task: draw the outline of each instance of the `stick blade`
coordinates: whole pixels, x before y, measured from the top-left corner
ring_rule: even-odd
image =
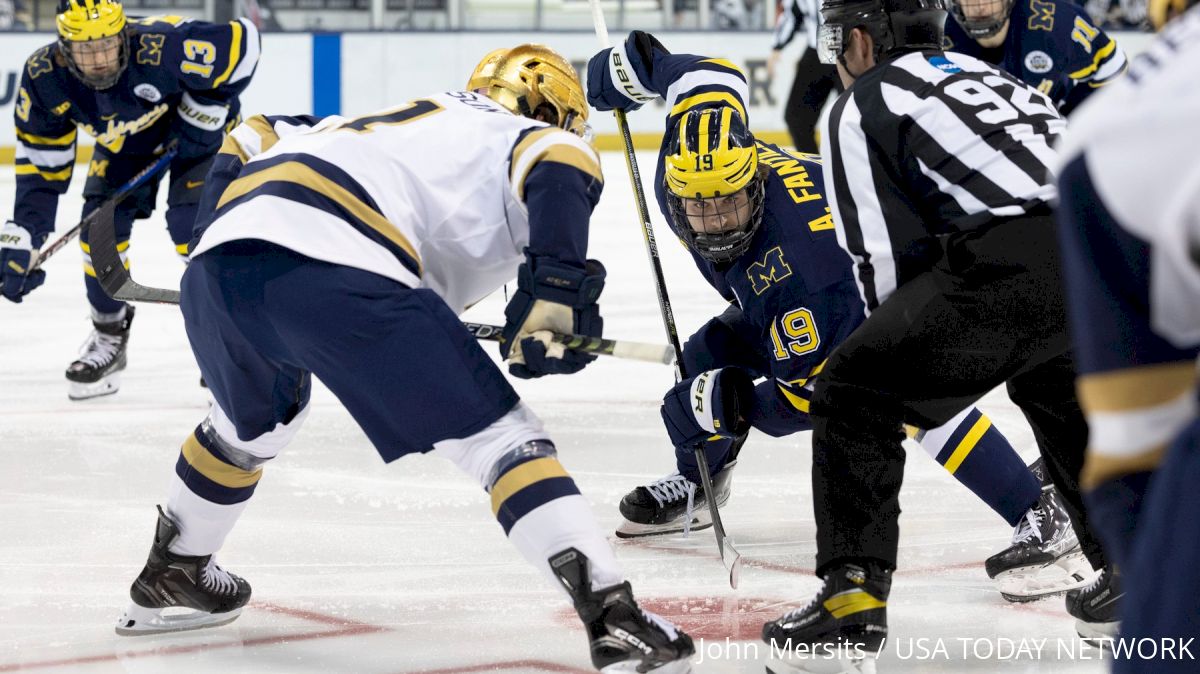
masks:
[[[740,578],[740,574],[742,563],[741,554],[737,551],[732,542],[727,536],[721,539],[721,552],[722,560],[729,572],[729,581],[731,588],[737,589]]]

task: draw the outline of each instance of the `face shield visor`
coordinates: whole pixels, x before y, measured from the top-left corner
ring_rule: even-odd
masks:
[[[827,65],[836,65],[845,48],[843,25],[837,24],[822,23],[818,31],[816,48],[820,62]]]

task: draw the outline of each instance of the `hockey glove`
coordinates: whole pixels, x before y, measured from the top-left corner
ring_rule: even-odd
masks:
[[[750,424],[743,413],[753,402],[755,393],[752,376],[745,370],[735,367],[726,367],[705,372],[676,384],[664,397],[661,413],[671,441],[675,447],[692,448],[715,436],[722,438],[734,438],[749,431]]]
[[[550,258],[530,255],[527,249],[527,261],[519,268],[517,289],[506,307],[501,354],[509,363],[509,373],[520,378],[535,378],[550,374],[568,374],[577,372],[594,360],[595,356],[572,350],[551,341],[553,333],[601,337],[603,322],[596,302],[603,288],[606,273],[602,264],[594,260],[587,260],[586,271]]]
[[[653,90],[651,77],[655,53],[669,54],[668,50],[653,36],[643,31],[632,31],[624,43],[597,53],[589,60],[587,80],[587,98],[592,107],[601,111],[616,109],[627,110],[637,110],[645,103],[660,96]]]
[[[21,303],[25,295],[44,283],[46,272],[39,269],[34,270],[38,255],[34,247],[33,237],[28,230],[12,221],[8,221],[0,231],[0,293],[9,300],[15,303]],[[39,248],[45,237],[38,241]]]

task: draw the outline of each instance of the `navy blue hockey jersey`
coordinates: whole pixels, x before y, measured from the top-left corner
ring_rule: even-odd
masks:
[[[1012,10],[1008,33],[1003,45],[993,49],[986,49],[969,36],[952,16],[946,19],[944,49],[976,57],[999,67],[1047,95],[1064,115],[1069,113],[1093,91],[1120,76],[1126,68],[1126,57],[1119,45],[1094,24],[1082,8],[1067,1],[1051,0],[1017,0]]]
[[[116,161],[125,156],[141,165],[169,138],[178,137],[180,157],[213,155],[220,147],[225,128],[239,116],[238,95],[248,86],[259,58],[260,40],[257,30],[247,19],[217,25],[170,15],[128,20],[128,66],[114,87],[96,92],[73,76],[58,53],[57,43],[37,49],[25,63],[14,113],[17,134],[15,221],[39,238],[53,230],[58,196],[66,191],[74,167],[77,129],[87,132]]]
[[[738,331],[757,340],[760,354],[770,363],[770,371],[758,373],[775,379],[781,392],[796,409],[807,413],[810,388],[805,387],[831,353],[865,318],[864,306],[851,272],[852,262],[838,244],[826,197],[819,158],[791,153],[776,146],[758,142],[759,164],[767,168],[763,222],[748,251],[732,262],[718,264],[693,254],[698,269],[723,298],[738,305],[746,322]],[[623,60],[631,65],[637,76],[615,88],[611,69],[592,68],[589,72],[589,100],[600,108],[607,102],[635,107],[613,96],[645,101],[656,95],[666,99],[669,129],[675,118],[698,108],[727,105],[734,107],[748,123],[746,104],[749,98],[746,79],[741,70],[727,60],[666,52],[656,48],[649,64],[638,54],[625,54]],[[669,222],[672,215],[666,201],[664,160],[671,139],[664,137],[656,168],[654,190],[660,209]]]

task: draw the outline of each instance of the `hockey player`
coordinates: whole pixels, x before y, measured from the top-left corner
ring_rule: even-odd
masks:
[[[1082,7],[1065,0],[947,0],[954,21],[946,21],[944,45],[945,50],[967,54],[999,67],[1048,96],[1064,115],[1068,115],[1094,91],[1118,78],[1124,71],[1128,60],[1117,42],[1094,24]]]
[[[449,459],[481,483],[507,536],[528,560],[562,585],[588,630],[593,664],[601,671],[688,672],[692,640],[665,620],[638,608],[618,563],[541,424],[456,316],[516,275],[518,284],[507,308],[502,352],[519,378],[577,372],[595,357],[551,344],[549,332],[599,335],[603,326],[596,303],[606,276],[600,263],[586,259],[588,220],[602,188],[599,160],[584,135],[588,111],[576,73],[561,56],[543,46],[525,45],[489,54],[472,75],[467,91],[442,93],[354,119],[331,117],[307,129],[308,119],[255,117],[231,133],[214,167],[204,199],[216,201],[213,215],[199,222],[193,256],[182,280],[182,311],[194,353],[216,401],[209,416],[184,443],[147,565],[131,588],[133,602],[117,626],[119,634],[135,634],[221,624],[234,619],[250,597],[250,584],[218,566],[214,557],[251,496],[267,462],[286,446],[305,418],[312,375],[320,378],[345,405],[385,461],[427,451]],[[195,609],[186,619],[162,614],[172,604]]]
[[[251,81],[260,51],[258,31],[247,19],[216,25],[175,16],[128,19],[117,0],[59,0],[57,22],[59,41],[36,50],[25,64],[14,107],[17,140],[15,213],[0,235],[0,265],[3,269],[2,294],[15,303],[44,282],[45,271],[33,270],[38,251],[54,228],[58,199],[69,187],[75,161],[77,132],[81,128],[97,140],[84,189],[84,217],[148,164],[170,139],[178,140],[178,153],[171,162],[166,221],[178,254],[185,260],[205,176],[227,128],[239,118],[239,95]],[[79,357],[66,370],[69,397],[75,401],[117,392],[120,372],[124,369],[134,307],[108,297],[97,281],[90,260],[87,230],[81,232],[86,292],[94,328]],[[126,198],[116,213],[117,236],[124,259],[133,220],[148,217],[154,208],[158,177]]]
[[[635,109],[653,97],[664,96],[669,112],[654,185],[663,215],[688,249],[703,276],[732,306],[706,324],[686,342],[683,357],[688,378],[671,389],[664,398],[663,417],[677,456],[678,472],[626,494],[619,507],[626,520],[616,535],[629,538],[711,527],[693,449],[703,442],[712,472],[718,505],[728,500],[736,458],[750,426],[777,437],[811,429],[808,400],[828,356],[866,317],[847,256],[836,243],[820,163],[812,155],[794,155],[755,139],[745,125],[747,86],[742,72],[725,60],[672,54],[652,35],[635,30],[623,44],[595,55],[589,63],[589,102],[598,109]],[[986,568],[1006,597],[1017,602],[1062,592],[1086,583],[1086,565],[1074,532],[1053,487],[1043,486],[986,416],[970,407],[941,427],[916,433],[924,449],[1015,528],[1013,546],[987,560]],[[697,394],[730,410],[720,415],[710,403],[695,411],[691,402]]]
[[[1199,480],[1196,359],[1200,349],[1200,244],[1200,139],[1195,132],[1195,120],[1200,118],[1200,91],[1191,83],[1200,61],[1200,9],[1193,9],[1171,25],[1150,49],[1131,63],[1128,76],[1076,113],[1062,146],[1059,219],[1073,339],[1078,355],[1078,391],[1090,426],[1089,447],[1081,483],[1088,493],[1090,515],[1104,536],[1113,562],[1093,584],[1067,596],[1067,609],[1078,618],[1077,629],[1084,638],[1162,639],[1200,634],[1198,567],[1195,487]],[[1194,671],[1194,662],[1124,658],[1114,660],[1114,672]],[[1157,24],[1190,3],[1151,2],[1150,14]]]
[[[1002,383],[1033,429],[1046,469],[1081,529],[1086,523],[1077,484],[1088,432],[1075,395],[1058,248],[1049,201],[1056,196],[1050,165],[1057,157],[1050,144],[1066,124],[1050,100],[1033,88],[973,57],[940,50],[946,13],[940,0],[826,0],[823,6],[822,59],[836,65],[847,90],[834,105],[821,141],[830,207],[839,244],[853,257],[855,277],[869,316],[829,357],[812,394],[815,508],[817,519],[817,572],[824,584],[811,601],[765,626],[764,638],[775,645],[806,649],[850,648],[856,656],[878,651],[887,633],[887,601],[897,560],[899,501],[904,462],[902,425],[940,425]],[[1103,549],[1084,549],[1096,569],[1104,567]]]

